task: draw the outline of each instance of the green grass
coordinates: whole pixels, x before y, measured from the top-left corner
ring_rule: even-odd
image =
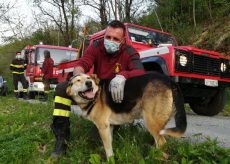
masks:
[[[229,102],[230,98],[230,89],[227,89],[226,94],[226,103],[223,113],[225,116],[230,116],[230,100]]]
[[[50,163],[59,163],[63,164],[76,163],[86,164],[90,163],[94,164],[107,163],[111,164],[115,163],[140,164],[165,163],[187,163],[230,163],[230,149],[223,148],[219,146],[217,141],[208,139],[204,142],[200,143],[193,143],[188,139],[177,139],[167,138],[167,143],[163,151],[170,155],[168,160],[162,160],[162,152],[153,146],[153,138],[144,130],[139,125],[133,126],[124,126],[114,133],[114,140],[113,142],[115,157],[106,162],[105,153],[101,141],[99,141],[89,137],[89,132],[92,126],[92,122],[78,118],[77,116],[71,115],[71,138],[67,155],[59,159],[59,161],[51,161],[49,157],[55,141],[53,135],[50,130],[50,125],[52,122],[53,101],[50,101],[46,104],[33,104],[15,99],[12,95],[5,97],[0,97],[0,163],[6,164],[13,163],[25,164]]]

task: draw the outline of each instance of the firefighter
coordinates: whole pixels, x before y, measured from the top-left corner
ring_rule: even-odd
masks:
[[[24,99],[28,99],[28,93],[27,95],[28,89],[28,83],[26,79],[25,80],[24,71],[25,70],[27,65],[25,63],[23,57],[20,52],[17,52],[16,55],[15,59],[13,59],[11,64],[10,65],[10,70],[12,71],[13,77],[14,91],[16,99],[17,98],[21,98],[21,95],[18,89],[18,82],[22,82],[21,83],[23,87],[22,98]]]
[[[125,28],[124,24],[119,21],[115,20],[110,22],[106,30],[105,34],[104,39],[96,41],[91,45],[87,49],[75,68],[74,73],[75,74],[88,72],[94,64],[94,71],[100,79],[111,79],[110,85],[110,89],[114,102],[121,103],[123,99],[123,92],[126,79],[135,76],[141,75],[145,73],[145,71],[140,59],[138,52],[133,49],[132,47],[125,44]],[[53,113],[53,123],[51,127],[56,139],[54,150],[51,155],[52,158],[57,157],[61,155],[66,153],[67,147],[67,142],[69,141],[70,133],[70,121],[69,123],[70,107],[72,102],[71,98],[66,95],[66,89],[68,81],[58,84],[55,91],[55,107]],[[115,96],[118,92],[120,96]]]
[[[49,100],[48,99],[48,95],[50,87],[50,83],[52,79],[53,75],[53,71],[54,63],[53,59],[50,56],[50,51],[46,50],[44,52],[44,61],[42,67],[43,78],[44,90],[44,97],[40,100],[45,101]]]

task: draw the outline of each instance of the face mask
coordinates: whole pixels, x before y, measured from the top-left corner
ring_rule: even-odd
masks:
[[[120,44],[121,43],[118,43],[111,41],[107,39],[104,39],[104,46],[106,50],[106,51],[108,54],[112,54],[119,50]]]

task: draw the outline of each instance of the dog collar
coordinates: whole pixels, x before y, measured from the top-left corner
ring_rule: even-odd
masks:
[[[98,94],[96,92],[95,98],[88,104],[87,105],[87,106],[83,108],[86,112],[87,110],[87,114],[88,116],[91,112],[96,102],[96,99]]]
[[[95,99],[89,103],[84,109],[87,111],[87,115],[89,115],[91,112],[96,102]]]

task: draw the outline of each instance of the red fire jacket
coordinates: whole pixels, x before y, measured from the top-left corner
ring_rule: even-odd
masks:
[[[100,79],[112,79],[116,74],[123,75],[126,79],[135,76],[141,75],[145,73],[144,67],[143,66],[140,60],[139,53],[134,49],[132,47],[125,44],[122,44],[119,51],[115,54],[111,55],[107,54],[105,49],[104,46],[104,40],[99,40],[101,41],[96,41],[91,45],[88,47],[83,56],[79,61],[77,65],[77,66],[81,66],[84,70],[84,72],[88,72],[93,65],[94,65],[94,71]]]
[[[49,79],[53,77],[53,70],[54,62],[52,58],[45,58],[42,68],[42,72],[44,75],[43,74],[43,79]]]

